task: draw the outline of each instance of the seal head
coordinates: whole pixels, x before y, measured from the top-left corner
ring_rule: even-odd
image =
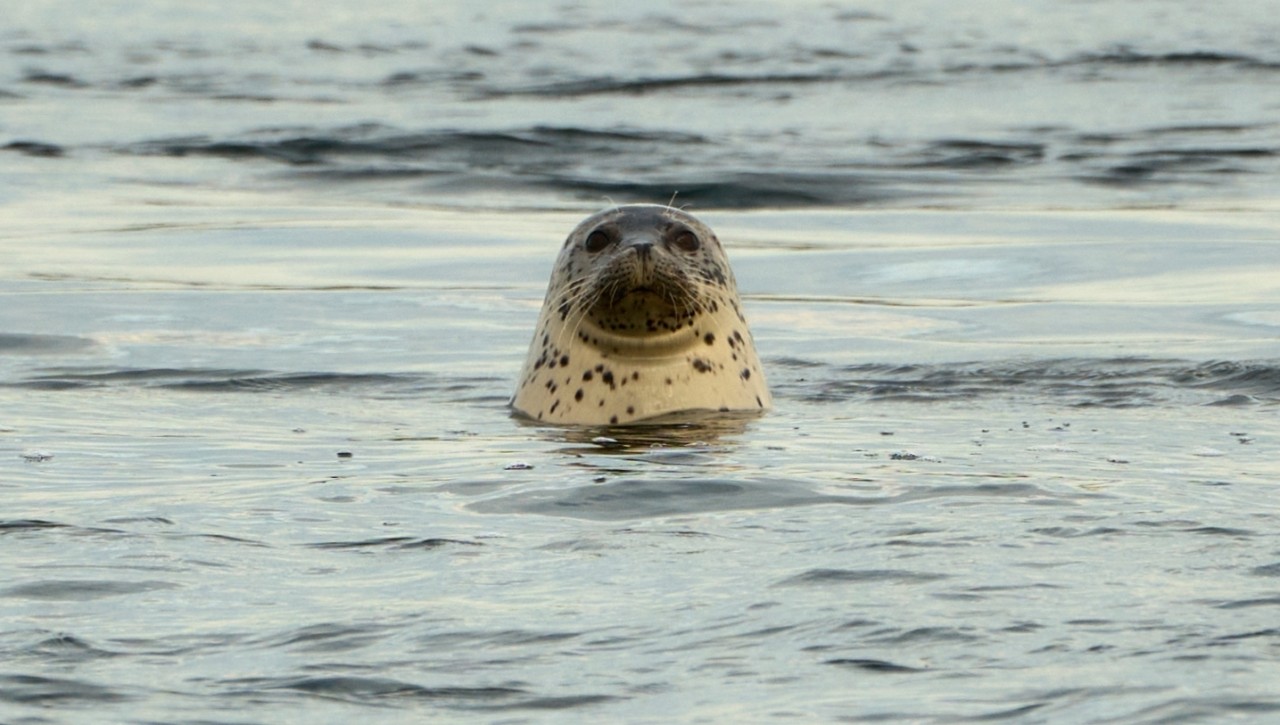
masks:
[[[518,413],[542,422],[584,425],[617,425],[682,411],[765,411],[772,402],[742,309],[733,274],[721,244],[709,227],[682,210],[658,205],[627,205],[604,211],[585,219],[573,230],[557,258],[531,346],[511,405]]]

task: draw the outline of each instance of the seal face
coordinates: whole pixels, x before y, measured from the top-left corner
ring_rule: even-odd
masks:
[[[619,425],[680,411],[763,411],[771,405],[771,397],[741,306],[736,283],[721,244],[709,227],[683,211],[662,205],[627,205],[600,212],[581,222],[568,237],[556,261],[532,342],[511,405],[519,413],[542,422],[584,425]]]

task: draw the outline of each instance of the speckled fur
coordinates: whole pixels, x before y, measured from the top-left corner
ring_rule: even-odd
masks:
[[[694,217],[675,208],[657,205],[629,205],[606,210],[583,221],[572,231],[557,259],[531,346],[511,404],[518,413],[541,422],[580,425],[620,425],[678,411],[763,411],[771,405],[771,399],[724,250],[712,231]]]

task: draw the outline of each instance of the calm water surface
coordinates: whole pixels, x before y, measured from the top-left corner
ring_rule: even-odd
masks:
[[[3,722],[246,723],[457,720],[488,722],[1212,722],[1280,720],[1280,208],[1274,192],[1280,164],[1280,27],[1265,3],[740,3],[659,3],[639,12],[604,3],[329,7],[228,1],[215,11],[151,0],[94,6],[52,1],[21,4],[0,31],[0,714]],[[666,201],[675,193],[727,243],[777,405],[763,418],[688,418],[632,429],[562,430],[520,424],[505,409],[559,242],[578,219],[611,201]]]

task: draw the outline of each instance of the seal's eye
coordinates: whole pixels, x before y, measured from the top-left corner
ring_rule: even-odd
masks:
[[[585,240],[584,247],[589,253],[597,253],[603,250],[611,244],[609,236],[602,231],[596,230],[591,233]]]
[[[685,230],[678,233],[673,240],[674,245],[681,250],[687,252],[695,252],[700,248],[701,244],[699,238],[691,231]]]

